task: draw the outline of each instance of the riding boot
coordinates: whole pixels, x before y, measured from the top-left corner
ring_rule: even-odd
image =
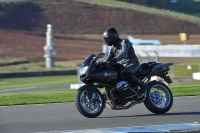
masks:
[[[134,75],[132,77],[132,82],[133,82],[137,83],[140,87],[140,89],[138,95],[141,96],[145,95],[146,92],[149,86],[144,83],[138,78]]]
[[[137,82],[139,84],[140,88],[138,95],[141,96],[145,95],[146,92],[148,88],[148,87],[149,86],[144,83],[139,79],[135,82]]]

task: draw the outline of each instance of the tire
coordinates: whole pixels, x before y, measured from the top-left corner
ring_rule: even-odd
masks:
[[[87,107],[84,105],[83,105],[82,101],[86,101],[83,103],[87,102],[85,103],[89,103],[87,100],[86,102],[88,90],[78,90],[77,94],[76,95],[75,104],[78,111],[84,116],[90,118],[95,118],[97,117],[102,113],[105,106],[105,102],[103,97],[101,93],[100,93],[98,89],[95,94],[99,97],[98,98],[97,101],[101,102],[99,107],[97,111],[93,113],[92,113],[87,110],[89,108]],[[81,99],[82,94],[84,95],[86,94],[87,95],[82,98],[84,99]],[[89,106],[92,104],[86,104]],[[85,94],[83,94],[84,92]]]
[[[149,89],[147,91],[147,96],[145,102],[144,100],[144,105],[145,105],[147,109],[153,113],[158,114],[163,114],[167,112],[171,109],[173,102],[173,96],[170,89],[163,83],[155,81],[148,83],[149,87]],[[167,98],[163,98],[165,97],[160,95],[161,94],[163,94],[152,90],[156,88],[161,88],[157,90],[163,89],[161,90],[165,91],[165,96],[167,96]],[[166,102],[164,107],[159,107],[159,105],[162,106],[161,100],[161,99],[165,101],[164,99],[166,99]],[[161,104],[159,104],[160,102]]]

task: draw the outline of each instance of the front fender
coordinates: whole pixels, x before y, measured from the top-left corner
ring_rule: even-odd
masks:
[[[91,85],[85,85],[81,86],[78,90],[78,91],[83,90],[87,90],[88,91],[88,95],[90,99],[91,98],[93,93],[95,93],[97,89],[97,86]]]
[[[81,86],[78,90],[78,91],[81,90],[96,89],[97,89],[97,87],[93,85],[85,85]]]

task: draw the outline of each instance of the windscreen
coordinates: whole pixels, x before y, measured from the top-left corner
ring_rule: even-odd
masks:
[[[90,61],[94,58],[92,57],[96,57],[94,56],[96,55],[92,54],[86,58],[83,63],[81,67],[82,68],[86,66],[90,63],[92,62]]]

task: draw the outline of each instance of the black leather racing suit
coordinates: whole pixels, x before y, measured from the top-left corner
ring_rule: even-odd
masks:
[[[136,55],[135,54],[134,49],[131,42],[127,39],[119,39],[116,44],[114,44],[106,61],[110,61],[111,59],[116,58],[116,59],[118,63],[123,65],[124,67],[125,68],[121,70],[120,75],[127,81],[131,83],[133,82],[137,82],[138,78],[133,74],[136,72],[139,70],[140,70],[140,64]]]

